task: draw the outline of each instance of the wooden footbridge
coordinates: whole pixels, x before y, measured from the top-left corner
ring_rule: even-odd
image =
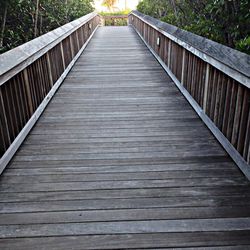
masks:
[[[136,12],[129,14],[129,27],[99,27],[99,15],[92,13],[0,56],[0,151],[1,155],[0,202],[0,250],[100,249],[164,249],[168,248],[203,249],[250,249],[250,160],[249,141],[250,137],[249,92],[250,57],[241,53]]]

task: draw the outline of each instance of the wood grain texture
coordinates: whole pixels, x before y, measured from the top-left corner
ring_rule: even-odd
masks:
[[[250,184],[201,121],[175,86],[133,30],[128,27],[104,27],[99,29],[16,155],[0,178],[0,248],[5,250],[62,249],[163,249],[171,248],[212,249],[242,249],[250,245]],[[176,65],[183,63],[181,57],[175,61]],[[76,42],[81,44],[81,39],[82,33]],[[62,44],[65,54],[67,46]],[[168,52],[158,51],[163,54]]]

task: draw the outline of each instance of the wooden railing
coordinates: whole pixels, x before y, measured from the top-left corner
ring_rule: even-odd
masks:
[[[247,177],[250,178],[250,145],[249,147],[250,135],[250,56],[209,40],[160,21],[137,11],[133,11],[129,16],[129,24],[131,24],[155,56],[202,119]]]
[[[128,24],[128,15],[114,15],[112,16],[101,16],[102,24],[104,26],[127,26]]]
[[[100,17],[95,13],[91,13],[77,20],[67,24],[57,29],[31,41],[0,56],[0,174],[12,157],[35,123],[46,106],[85,47],[93,34],[99,25]]]

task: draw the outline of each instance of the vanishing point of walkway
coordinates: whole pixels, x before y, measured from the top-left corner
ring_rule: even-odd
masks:
[[[99,29],[38,122],[0,179],[0,249],[46,250],[57,249],[63,250],[76,249],[146,249],[190,247],[198,247],[212,249],[235,249],[245,249],[250,246],[250,186],[248,182],[202,122],[134,31],[127,27],[105,27]]]

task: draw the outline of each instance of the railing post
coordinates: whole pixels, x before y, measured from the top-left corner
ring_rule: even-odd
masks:
[[[240,124],[240,120],[242,108],[243,99],[243,95],[244,91],[242,86],[240,84],[238,87],[237,96],[235,112],[233,124],[232,138],[231,141],[232,145],[237,148],[237,143],[239,130]]]
[[[169,41],[168,48],[168,69],[170,67],[171,55],[171,47],[172,43],[170,39]]]
[[[250,111],[249,109],[248,116],[247,127],[246,136],[244,144],[243,156],[246,160],[249,165],[250,163],[250,142],[249,144],[250,138]]]
[[[79,34],[79,30],[77,30],[75,34],[76,34],[76,38],[78,50],[77,48],[78,52],[80,49],[79,36],[78,38]]]
[[[8,124],[6,115],[6,111],[5,111],[3,99],[1,87],[0,90],[0,110],[1,114],[0,116],[1,128],[2,128],[1,131],[3,132],[3,139],[5,140],[4,144],[6,145],[6,141],[7,142],[9,146],[11,144],[10,133],[9,135]],[[3,130],[4,128],[4,131],[2,131]],[[4,146],[3,144],[2,146]]]
[[[72,39],[72,35],[70,35],[69,38],[70,43],[70,47],[72,58],[74,58],[74,51]]]
[[[62,59],[64,70],[66,69],[65,57],[63,47],[62,41],[60,44],[60,48],[62,56]]]
[[[209,78],[210,68],[209,64],[207,64],[206,71],[204,90],[203,106],[203,110],[206,114],[207,103],[208,93],[208,86]]]
[[[182,66],[181,81],[182,86],[184,83],[184,75],[185,61],[186,57],[185,59],[186,55],[186,51],[187,50],[183,49],[183,55],[182,62]]]
[[[27,69],[24,69],[23,72],[25,82],[25,86],[26,90],[28,103],[30,114],[31,116],[34,112],[33,103],[32,101],[32,98],[30,90],[30,86],[28,76]]]
[[[49,55],[49,53],[46,53],[46,62],[47,60],[49,74],[50,84],[51,88],[53,85],[53,79],[51,69],[51,65]]]

